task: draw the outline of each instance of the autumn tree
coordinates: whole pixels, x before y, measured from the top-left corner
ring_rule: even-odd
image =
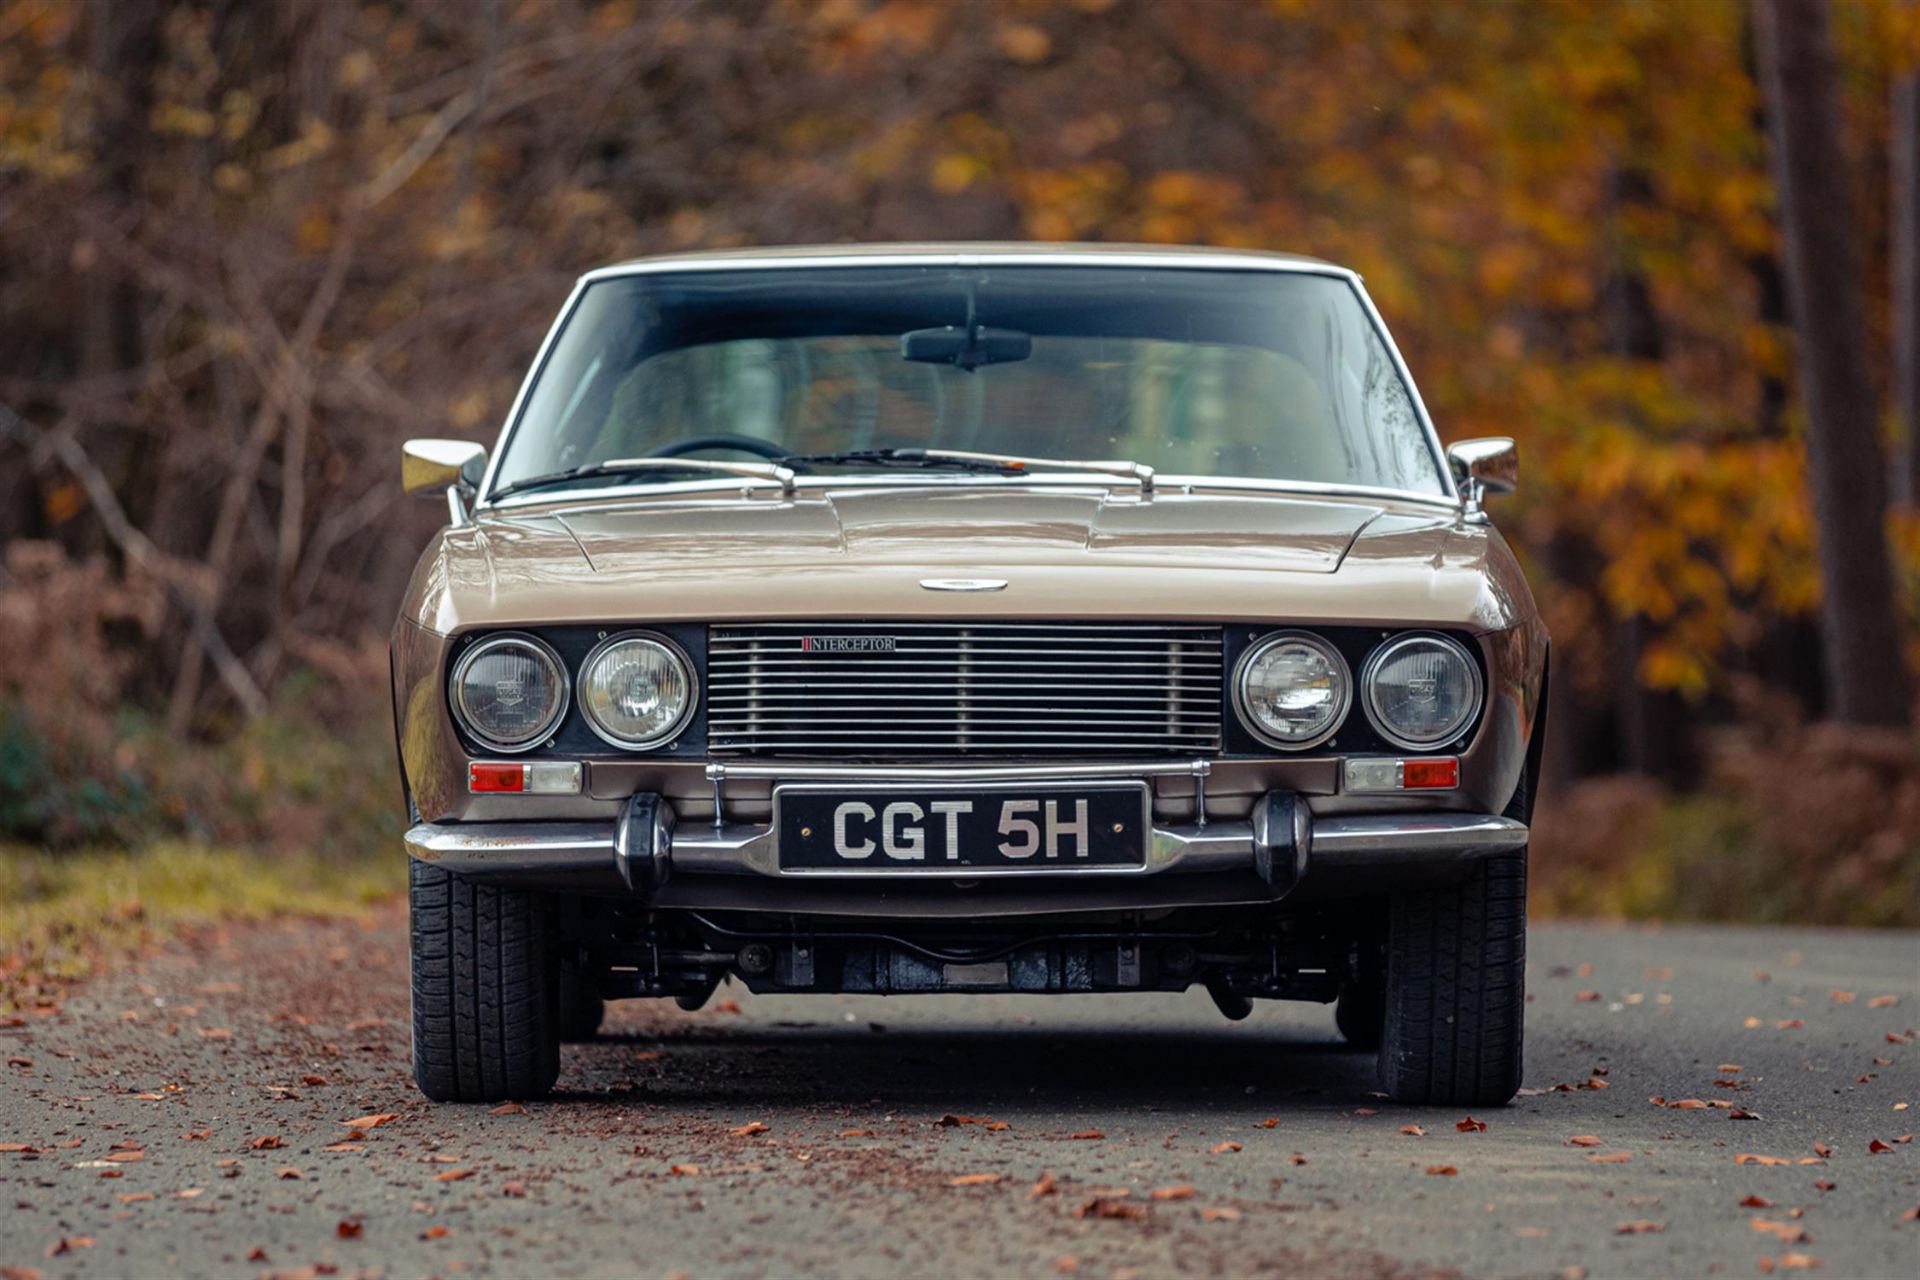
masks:
[[[1905,724],[1909,722],[1908,688],[1884,527],[1887,508],[1885,461],[1877,440],[1878,406],[1871,373],[1849,169],[1844,158],[1835,60],[1824,0],[1756,0],[1755,17],[1763,76],[1770,104],[1770,134],[1784,242],[1787,286],[1800,359],[1802,398],[1807,411],[1809,478],[1818,525],[1817,544],[1822,577],[1821,611],[1831,715],[1844,724]]]

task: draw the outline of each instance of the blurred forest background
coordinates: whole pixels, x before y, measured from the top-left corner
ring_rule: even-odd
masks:
[[[0,0],[0,839],[46,868],[99,851],[226,847],[400,863],[384,637],[410,566],[445,506],[401,500],[397,444],[415,434],[491,439],[550,319],[580,269],[634,255],[704,246],[930,238],[1144,241],[1287,249],[1359,268],[1398,337],[1445,436],[1516,435],[1524,485],[1494,513],[1525,562],[1555,635],[1554,706],[1535,872],[1539,910],[1920,925],[1920,774],[1908,674],[1920,666],[1920,329],[1920,6],[1909,0],[1524,0]]]

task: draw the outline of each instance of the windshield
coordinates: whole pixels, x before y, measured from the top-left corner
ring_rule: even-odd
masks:
[[[538,373],[493,479],[492,490],[618,460],[669,454],[694,460],[735,461],[896,449],[960,450],[1068,459],[1127,459],[1171,475],[1241,477],[1446,494],[1440,465],[1393,359],[1350,283],[1332,276],[1259,271],[1003,264],[970,267],[885,265],[689,271],[612,278],[587,286]],[[653,471],[616,477],[617,484],[645,485],[699,478],[695,472]],[[856,460],[807,463],[809,472],[835,472],[873,465]],[[582,474],[552,487],[606,485],[609,479]]]

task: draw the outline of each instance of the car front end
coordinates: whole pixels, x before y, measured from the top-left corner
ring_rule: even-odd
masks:
[[[757,992],[1206,991],[1233,1018],[1264,997],[1337,1002],[1348,1038],[1379,1051],[1387,1092],[1409,1100],[1503,1102],[1518,1084],[1518,989],[1477,993],[1498,1041],[1465,1076],[1440,1069],[1444,1046],[1414,1022],[1445,993],[1407,968],[1435,948],[1435,916],[1521,895],[1519,924],[1474,937],[1510,970],[1524,943],[1524,864],[1545,694],[1546,637],[1523,577],[1478,500],[1511,485],[1511,443],[1442,452],[1399,360],[1350,272],[1267,255],[944,249],[657,260],[590,276],[564,312],[485,472],[459,446],[410,447],[418,490],[446,483],[452,520],[423,557],[393,635],[393,685],[415,887],[416,1075],[436,1098],[526,1097],[551,1085],[561,1036],[588,1033],[605,998],[670,997],[695,1006],[730,978]],[[1236,423],[1278,392],[1305,397],[1329,341],[1349,352],[1328,411],[1301,409],[1278,452]],[[524,997],[480,1026],[459,1011],[492,973]],[[1076,439],[1033,439],[1064,406],[1099,422]],[[519,1026],[538,1053],[461,1049]],[[1344,443],[1342,415],[1383,422],[1373,444]],[[1266,298],[1291,285],[1304,290],[1280,320]],[[627,337],[616,317],[649,317]]]

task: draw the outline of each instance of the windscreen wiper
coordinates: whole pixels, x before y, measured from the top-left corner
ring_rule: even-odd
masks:
[[[784,494],[791,494],[795,487],[795,472],[789,467],[774,464],[734,463],[671,457],[649,457],[610,460],[523,479],[494,490],[491,499],[589,477],[656,472],[685,472],[730,475],[779,484]]]
[[[997,469],[1014,474],[1034,470],[1076,471],[1110,475],[1133,480],[1145,494],[1153,491],[1155,471],[1151,466],[1127,460],[1072,460],[938,449],[912,449],[894,451],[901,460],[921,460],[924,464],[966,465]]]
[[[808,469],[812,464],[830,465],[837,464],[888,467],[943,469],[1018,475],[1020,468],[993,461],[985,456],[950,455],[919,449],[883,448],[879,449],[788,455],[782,461],[786,463]]]

